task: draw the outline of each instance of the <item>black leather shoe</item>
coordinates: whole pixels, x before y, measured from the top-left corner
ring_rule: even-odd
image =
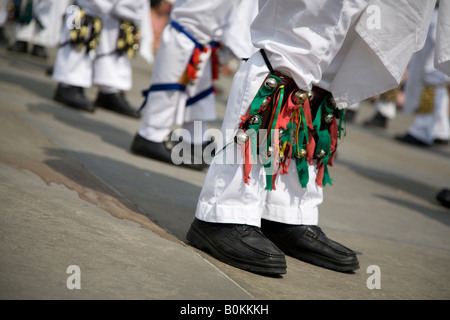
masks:
[[[415,146],[424,147],[430,147],[430,145],[423,142],[409,134],[405,134],[407,135],[400,136],[396,136],[395,139],[396,140],[400,142]]]
[[[32,55],[40,58],[47,59],[48,55],[47,56],[47,51],[45,47],[38,45],[34,45],[31,52]]]
[[[388,119],[381,114],[382,113],[377,112],[372,118],[364,122],[365,127],[366,126],[378,128],[386,128],[388,123]]]
[[[93,112],[95,111],[95,107],[93,106],[92,102],[87,99],[84,94],[84,89],[80,87],[72,86],[64,86],[58,85],[54,95],[54,100],[64,104],[70,107],[86,111]]]
[[[100,92],[95,102],[95,106],[110,110],[121,114],[135,118],[140,118],[141,116],[136,110],[132,108],[126,99],[125,94],[122,92],[106,94]]]
[[[448,189],[443,189],[437,194],[436,199],[444,206],[450,208],[450,190]]]
[[[2,25],[0,28],[0,45],[8,45],[9,41],[4,30],[4,28]]]
[[[438,145],[440,145],[445,146],[450,144],[448,139],[440,139],[436,138],[435,140],[434,138],[433,144]]]
[[[353,123],[355,122],[356,114],[357,112],[355,110],[351,110],[347,109],[346,111],[345,109],[345,114],[346,122],[349,123]]]
[[[136,134],[132,143],[130,149],[133,153],[164,162],[173,163],[171,157],[171,151],[170,147],[164,142],[159,143],[148,140],[144,138],[138,134]]]
[[[192,224],[187,234],[187,239],[191,245],[201,250],[208,252],[217,259],[232,266],[259,274],[276,275],[286,274],[286,262],[284,254],[268,239],[262,234],[259,228],[253,226],[234,224],[210,223],[195,219]]]
[[[181,155],[182,159],[179,159],[180,155],[177,153],[172,154],[172,151],[176,144],[183,142],[172,141],[168,138],[172,135],[168,136],[165,141],[159,143],[148,140],[144,138],[138,134],[136,134],[131,145],[130,149],[132,153],[168,163],[200,171],[207,167],[203,161],[195,161],[193,154]],[[174,162],[174,159],[178,161]]]
[[[8,51],[16,52],[21,53],[27,53],[28,51],[28,43],[24,41],[15,41],[9,48],[8,46]]]
[[[326,268],[341,272],[351,272],[359,269],[359,263],[355,252],[348,248],[326,237],[326,236],[318,226],[300,225],[290,225],[266,220],[262,219],[261,231],[279,248],[286,254],[306,262]]]

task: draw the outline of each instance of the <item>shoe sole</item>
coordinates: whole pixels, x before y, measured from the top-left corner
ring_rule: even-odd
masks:
[[[245,263],[240,261],[236,261],[223,254],[218,250],[214,246],[195,226],[191,226],[186,236],[189,243],[196,248],[209,253],[214,257],[223,262],[237,268],[249,271],[254,273],[266,275],[279,275],[286,274],[286,265],[261,266],[257,266],[252,264]]]
[[[286,254],[302,261],[316,265],[322,267],[336,271],[341,272],[347,273],[355,271],[360,268],[359,263],[357,260],[353,263],[339,263],[320,255],[314,253],[308,252],[300,252],[296,251],[294,252],[287,248],[282,246],[277,246]]]

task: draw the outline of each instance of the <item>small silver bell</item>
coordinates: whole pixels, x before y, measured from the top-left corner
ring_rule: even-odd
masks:
[[[246,143],[249,139],[249,135],[245,132],[241,131],[235,137],[235,141],[238,145],[242,145]]]
[[[331,113],[327,114],[326,114],[324,118],[324,121],[328,124],[332,122],[334,118],[333,114]]]
[[[276,79],[272,78],[268,78],[265,82],[265,87],[269,89],[275,89],[278,85],[278,83]]]
[[[307,157],[307,153],[306,149],[301,149],[298,155],[300,158],[305,158]]]
[[[305,91],[301,90],[297,90],[292,97],[292,102],[296,105],[300,105],[304,104],[304,103],[308,97],[307,93]]]
[[[249,124],[253,125],[255,124],[259,124],[260,122],[260,118],[257,116],[256,115],[252,116],[249,120]]]
[[[297,158],[306,158],[307,156],[307,151],[305,149],[301,149],[299,152],[294,155]]]
[[[272,156],[273,152],[273,148],[274,147],[270,146],[269,145],[268,150],[267,156],[270,157]]]
[[[279,154],[279,160],[278,158],[279,163],[283,163],[285,160],[285,155],[283,154]]]
[[[312,101],[314,98],[314,93],[312,91],[308,91],[308,97],[309,101]]]
[[[261,106],[262,108],[266,108],[269,102],[268,99],[264,99],[262,102]]]
[[[326,157],[327,154],[325,150],[322,149],[316,153],[316,155],[318,159],[322,159]]]

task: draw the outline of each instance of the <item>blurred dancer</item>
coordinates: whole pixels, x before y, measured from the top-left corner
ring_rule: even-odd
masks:
[[[28,53],[29,47],[32,44],[31,53],[35,57],[47,58],[47,48],[56,46],[59,40],[58,36],[62,29],[63,17],[70,0],[19,0],[17,1],[12,1],[15,28],[14,33],[15,41],[13,45],[7,49],[11,51],[23,53]]]
[[[397,105],[398,95],[400,90],[399,88],[395,88],[388,91],[375,98],[373,101],[375,110],[374,116],[370,119],[364,122],[364,125],[377,128],[387,128],[389,122],[395,118],[397,111]]]
[[[408,75],[405,85],[405,104],[404,111],[407,115],[416,112],[414,123],[409,127],[408,132],[404,135],[396,137],[398,141],[418,146],[427,147],[433,145],[448,145],[450,137],[449,102],[448,92],[450,85],[450,77],[444,73],[435,68],[435,54],[436,32],[438,13],[436,8],[428,33],[427,40],[423,49],[416,53],[412,58],[409,67]]]
[[[152,44],[153,36],[149,19],[149,4],[147,0],[117,0],[113,1],[95,0],[78,0],[77,5],[69,8],[61,43],[54,66],[53,79],[59,83],[54,96],[55,100],[74,108],[87,111],[95,111],[95,107],[100,107],[135,118],[140,117],[128,102],[124,93],[132,88],[132,76],[131,59],[139,52],[149,64],[153,62]],[[100,88],[95,104],[88,100],[84,94],[84,88],[88,88],[95,84]]]
[[[9,0],[0,0],[0,44],[3,44],[8,45],[8,38],[4,29],[4,25],[5,27],[7,20],[8,22],[8,14]]]
[[[223,0],[215,1],[177,0],[171,11],[171,21],[163,31],[152,74],[151,86],[145,93],[146,98],[143,104],[144,112],[143,121],[131,145],[131,152],[173,164],[172,154],[173,146],[171,132],[174,126],[182,126],[181,135],[188,154],[176,159],[175,164],[182,164],[201,170],[204,164],[203,151],[211,142],[211,138],[207,133],[206,121],[216,120],[214,80],[219,77],[219,51],[224,47],[228,47],[238,58],[248,58],[252,51],[249,26],[252,18],[256,15],[256,1]],[[240,32],[227,33],[228,26],[234,31],[237,26],[230,27],[232,23],[240,23]],[[246,19],[236,19],[237,13],[247,15]],[[200,157],[190,157],[198,148]]]

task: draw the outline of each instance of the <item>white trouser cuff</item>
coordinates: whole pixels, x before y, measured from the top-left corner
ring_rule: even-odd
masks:
[[[138,131],[139,135],[147,140],[159,143],[164,141],[166,137],[170,134],[171,131],[170,128],[158,128],[150,126],[142,126]]]
[[[246,206],[242,207],[238,206],[223,206],[215,204],[213,205],[203,202],[199,201],[195,215],[197,219],[208,222],[219,223],[239,224],[243,224],[255,226],[260,227],[261,223],[261,208],[254,206]]]
[[[266,209],[261,217],[264,219],[276,222],[295,225],[318,225],[318,208],[309,206],[298,209],[288,208],[281,206],[267,205]]]
[[[396,116],[396,103],[392,101],[383,101],[377,100],[375,103],[375,107],[378,112],[386,118],[390,120],[393,120]]]

